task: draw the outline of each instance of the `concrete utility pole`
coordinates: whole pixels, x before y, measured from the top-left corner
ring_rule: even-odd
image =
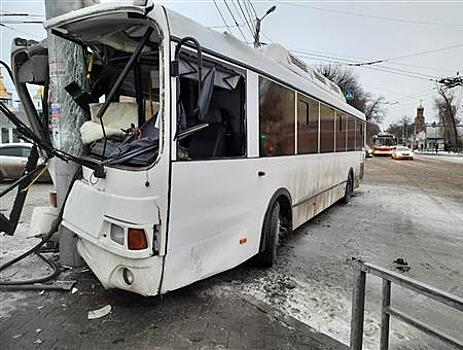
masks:
[[[53,143],[57,148],[74,155],[80,155],[82,148],[82,143],[80,139],[79,129],[86,117],[82,109],[76,104],[65,90],[65,86],[74,81],[83,86],[86,72],[82,49],[76,44],[53,35],[49,30],[48,35],[48,46],[50,81],[49,105],[51,109],[51,127]],[[59,234],[60,264],[68,266],[78,266],[83,263],[77,252],[75,234],[61,226]],[[58,202],[58,207],[62,206],[72,178],[78,166],[55,159],[56,186]],[[94,0],[45,0],[46,20],[96,3]]]

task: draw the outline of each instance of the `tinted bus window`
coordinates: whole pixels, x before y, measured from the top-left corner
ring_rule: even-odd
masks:
[[[297,131],[298,135],[297,140],[298,145],[297,150],[299,154],[303,154],[318,153],[318,130],[319,108],[319,103],[314,100],[300,96],[298,98],[298,109],[297,120],[298,118]]]
[[[362,150],[363,146],[363,131],[364,125],[363,127],[363,122],[358,119],[356,121],[356,150]]]
[[[334,152],[334,132],[335,114],[335,110],[322,104],[320,106],[320,153],[327,152]]]
[[[347,115],[344,113],[336,111],[336,151],[339,152],[346,151],[347,133]]]
[[[348,131],[348,135],[347,150],[350,151],[354,151],[355,149],[355,119],[353,116],[349,115],[348,118],[348,127],[347,125]]]
[[[268,156],[291,155],[295,153],[295,92],[271,81],[265,78],[259,76],[259,129],[260,151],[260,156]]]

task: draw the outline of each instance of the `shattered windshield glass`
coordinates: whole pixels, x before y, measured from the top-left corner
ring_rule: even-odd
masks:
[[[84,46],[87,72],[85,87],[73,82],[64,88],[83,109],[87,111],[89,119],[80,128],[81,137],[89,156],[100,160],[107,165],[124,165],[140,167],[149,165],[157,158],[159,145],[160,70],[160,35],[156,29],[147,25],[145,20],[140,24],[141,19],[113,18],[118,16],[114,15],[97,21],[96,19],[72,23],[57,33]]]

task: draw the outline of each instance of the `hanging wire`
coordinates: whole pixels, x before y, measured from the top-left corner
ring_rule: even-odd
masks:
[[[235,24],[238,28],[238,29],[242,36],[245,42],[247,41],[246,37],[234,15],[226,0],[223,0],[224,3],[227,8],[227,9]]]
[[[215,6],[217,11],[223,22],[229,33],[232,33],[230,27],[226,21],[216,1],[217,0],[213,0]]]

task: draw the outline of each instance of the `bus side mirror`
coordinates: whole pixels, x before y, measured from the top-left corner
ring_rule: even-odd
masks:
[[[198,120],[203,121],[205,116],[208,112],[211,100],[214,87],[215,75],[216,71],[215,67],[211,69],[206,75],[202,83],[202,87],[197,102],[197,106]]]
[[[28,41],[16,37],[12,44],[12,60],[13,70],[17,84],[25,84],[44,85],[48,84],[48,78],[49,74],[48,65],[48,50],[45,42],[41,43],[32,40]]]

